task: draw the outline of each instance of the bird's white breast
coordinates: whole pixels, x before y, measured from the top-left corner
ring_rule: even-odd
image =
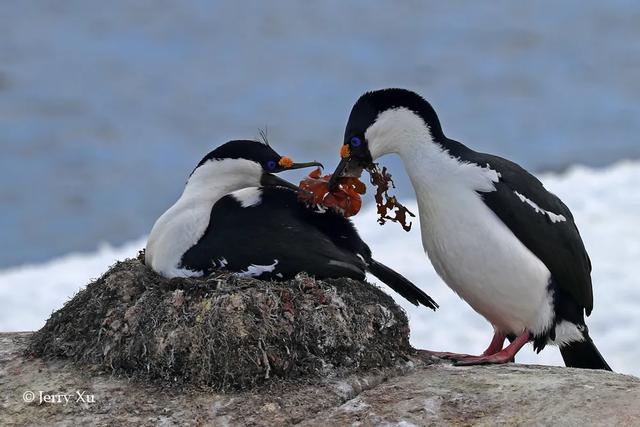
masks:
[[[493,185],[500,177],[496,171],[470,163],[463,163],[442,153],[445,158],[415,164],[408,169],[418,200],[423,247],[437,272],[446,283],[478,312],[490,321],[496,328],[509,333],[521,333],[525,328],[535,333],[545,331],[553,320],[552,303],[548,290],[550,272],[546,267],[483,202],[478,192],[496,191]]]
[[[166,277],[190,277],[202,275],[201,273],[188,270],[180,267],[182,256],[190,248],[197,243],[208,227],[212,204],[207,203],[201,204],[196,201],[191,202],[180,199],[156,221],[149,236],[145,252],[145,261],[152,269]]]
[[[252,206],[260,202],[260,189],[254,188],[262,171],[260,165],[245,159],[211,159],[196,168],[190,177],[180,198],[156,222],[151,230],[145,251],[145,262],[157,272],[167,277],[181,277],[200,276],[202,272],[193,271],[180,267],[184,253],[197,243],[206,231],[211,219],[211,212],[215,203],[227,194],[231,194],[244,207]]]
[[[526,248],[480,199],[476,193],[466,193],[438,201],[431,199],[431,203],[439,205],[431,208],[420,206],[420,219],[423,245],[437,272],[448,285],[497,328],[506,332],[521,333],[525,328],[534,331],[543,331],[552,320],[551,303],[547,289],[550,274],[545,265]]]
[[[373,160],[390,152],[400,155],[414,188],[418,201],[423,246],[438,273],[449,286],[498,329],[508,333],[521,333],[525,328],[537,335],[546,331],[554,319],[552,298],[548,290],[550,273],[542,261],[535,256],[483,202],[479,193],[495,191],[495,184],[501,177],[499,172],[488,166],[463,161],[452,155],[433,139],[430,128],[418,114],[404,107],[389,109],[379,114],[374,124],[367,129],[365,135]],[[527,203],[540,214],[547,215],[552,222],[563,222],[565,217],[541,209],[529,199],[520,197],[523,203]],[[573,339],[579,334],[574,325],[555,329],[563,335],[558,340]]]

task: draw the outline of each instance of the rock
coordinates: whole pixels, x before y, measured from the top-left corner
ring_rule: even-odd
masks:
[[[441,361],[419,357],[409,345],[407,317],[389,296],[370,284],[349,280],[317,281],[303,275],[284,283],[264,282],[223,274],[204,279],[165,279],[152,272],[138,259],[118,263],[53,314],[39,332],[0,334],[0,425],[216,425],[276,426],[298,424],[306,426],[345,425],[640,425],[640,379],[608,372],[511,364],[487,367],[455,367]]]
[[[64,358],[79,367],[182,387],[207,387],[218,391],[239,390],[271,384],[274,379],[311,381],[331,375],[345,375],[370,369],[406,364],[414,353],[408,342],[408,322],[405,314],[389,296],[373,285],[348,279],[319,281],[302,274],[288,282],[267,282],[223,273],[205,278],[168,280],[158,275],[136,258],[115,264],[102,277],[91,283],[51,316],[44,327],[33,335],[28,351],[30,355],[45,358]]]
[[[152,425],[275,426],[298,424],[305,426],[348,425],[525,425],[635,426],[640,424],[640,379],[609,372],[553,367],[529,366],[515,364],[486,367],[454,367],[446,363],[424,364],[420,362],[399,367],[378,368],[338,378],[329,377],[312,384],[299,384],[294,387],[283,386],[278,389],[224,393],[202,390],[182,389],[80,370],[64,359],[43,359],[24,356],[32,333],[0,334],[0,425]],[[40,402],[41,396],[69,395],[69,403]],[[26,392],[33,392],[33,402],[24,402],[32,396]]]

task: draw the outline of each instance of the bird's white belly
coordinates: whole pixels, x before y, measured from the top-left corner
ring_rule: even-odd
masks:
[[[204,202],[200,205],[192,206],[179,200],[157,220],[150,234],[145,251],[145,262],[155,271],[166,277],[187,277],[200,276],[202,272],[196,272],[180,267],[182,256],[187,250],[197,243],[204,233],[209,223],[211,206]]]
[[[550,273],[544,264],[518,240],[493,212],[489,209],[475,192],[463,191],[456,193],[450,193],[438,200],[426,200],[420,204],[420,218],[423,246],[435,269],[448,286],[458,294],[480,314],[492,323],[497,330],[517,334],[527,329],[535,333],[544,331],[553,320],[552,303],[547,289]]]

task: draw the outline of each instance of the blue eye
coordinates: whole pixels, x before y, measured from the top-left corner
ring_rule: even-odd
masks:
[[[274,161],[268,161],[266,164],[267,169],[270,170],[274,170],[276,167],[276,162]]]
[[[352,147],[358,147],[362,144],[362,140],[358,137],[352,137],[350,143]]]

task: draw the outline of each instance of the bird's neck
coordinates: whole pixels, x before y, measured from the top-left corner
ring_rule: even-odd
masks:
[[[180,198],[176,204],[184,204],[188,205],[197,204],[210,207],[222,197],[235,191],[248,187],[258,185],[258,181],[254,182],[248,177],[252,175],[247,171],[239,169],[236,161],[232,160],[225,160],[223,161],[212,161],[197,168],[189,178],[182,194]]]
[[[474,194],[479,191],[491,191],[495,190],[494,183],[498,181],[498,174],[487,167],[466,161],[451,153],[451,149],[447,140],[443,143],[434,142],[427,133],[423,138],[409,141],[402,145],[398,151],[415,191],[421,216],[437,209],[441,206],[454,204],[466,194]],[[460,144],[463,150],[471,151]]]
[[[196,274],[179,267],[183,254],[201,238],[209,225],[211,212],[214,205],[221,198],[245,186],[238,184],[238,179],[232,175],[226,175],[215,168],[206,168],[198,167],[190,177],[181,196],[155,223],[150,233],[145,253],[146,263],[156,270],[169,277]]]
[[[227,195],[247,187],[237,174],[229,173],[212,168],[202,169],[202,166],[194,172],[189,179],[180,198],[159,218],[152,232],[152,237],[155,232],[161,235],[169,230],[184,230],[180,233],[191,235],[196,240],[202,236],[210,220],[211,211],[216,202]]]
[[[459,162],[425,135],[424,138],[409,140],[404,143],[398,151],[398,153],[403,162],[404,166],[416,193],[416,197],[419,203],[425,199],[431,198],[440,194],[455,180],[455,176],[459,168]]]

